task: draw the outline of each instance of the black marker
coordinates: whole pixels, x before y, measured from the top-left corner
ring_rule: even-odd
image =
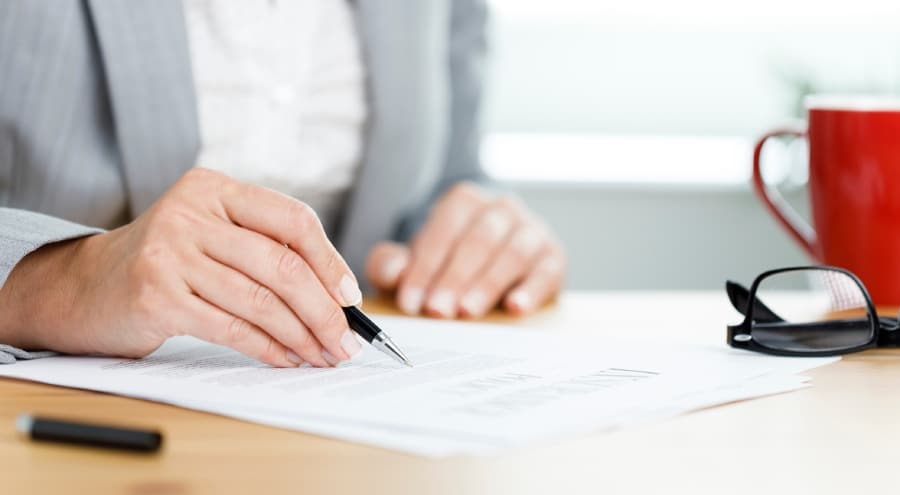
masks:
[[[72,422],[54,419],[32,417],[24,413],[16,419],[16,429],[36,441],[47,441],[145,452],[154,452],[158,450],[162,442],[162,436],[159,432]]]
[[[406,356],[386,334],[360,310],[353,306],[348,307],[342,307],[351,329],[376,348],[405,365],[411,367],[413,366]]]

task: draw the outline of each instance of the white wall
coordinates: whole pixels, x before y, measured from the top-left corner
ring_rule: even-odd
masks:
[[[650,0],[595,2],[580,0],[493,0],[491,55],[484,122],[487,135],[616,139],[624,137],[723,138],[752,141],[764,130],[803,115],[802,95],[822,91],[896,93],[900,87],[900,3],[870,0],[829,4],[812,0],[762,0],[752,3]],[[511,186],[555,226],[571,254],[569,287],[577,289],[720,289],[727,277],[746,282],[765,269],[809,262],[753,196],[744,178],[717,180],[727,170],[750,171],[750,150],[702,161],[698,155],[711,145],[685,152],[665,152],[665,159],[647,158],[638,166],[601,150],[581,150],[562,144],[546,158],[529,160],[535,153],[513,145],[519,156],[499,154],[495,161],[507,172],[497,176],[521,181],[536,169],[575,153],[586,173],[581,176],[557,165],[552,174],[581,183],[519,182]],[[788,197],[805,214],[807,209],[804,195],[797,190]]]

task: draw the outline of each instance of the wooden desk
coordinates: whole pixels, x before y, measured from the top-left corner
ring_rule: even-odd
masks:
[[[815,386],[798,392],[718,407],[661,422],[508,453],[498,457],[428,460],[295,432],[285,431],[143,401],[0,379],[0,487],[3,493],[94,493],[165,494],[210,493],[450,494],[643,493],[862,493],[894,487],[900,441],[900,352],[877,350],[845,358],[842,362],[812,371]],[[680,339],[712,338],[724,342],[725,324],[738,319],[719,292],[663,294],[567,294],[557,306],[521,323],[524,332],[538,327],[563,332],[573,327],[599,332],[647,331]],[[26,442],[13,432],[13,418],[22,411],[157,425],[167,433],[163,453],[150,457]],[[678,330],[672,329],[669,317],[681,318]]]

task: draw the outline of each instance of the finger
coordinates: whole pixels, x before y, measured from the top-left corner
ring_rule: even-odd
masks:
[[[272,337],[254,325],[207,302],[195,295],[190,295],[187,300],[186,317],[187,326],[186,333],[215,344],[226,346],[267,364],[278,367],[294,367],[299,366],[288,357],[289,350]]]
[[[459,237],[464,231],[467,225],[477,212],[487,204],[488,200],[476,186],[464,183],[456,186],[444,196],[431,213],[425,225],[412,244],[412,261],[400,285],[398,300],[400,308],[408,314],[418,314],[421,309],[425,294]]]
[[[201,250],[210,257],[242,273],[271,290],[284,301],[312,333],[324,349],[322,356],[328,363],[333,365],[350,358],[361,352],[361,345],[349,328],[342,309],[323,286],[307,262],[292,250],[281,244],[255,232],[230,225],[223,224],[211,227],[201,235]]]
[[[308,205],[282,194],[257,186],[229,180],[222,193],[222,203],[229,220],[245,228],[257,232],[288,246],[303,258],[332,297],[342,306],[360,305],[362,297],[356,278],[327,236],[317,215]]]
[[[370,283],[375,287],[382,290],[392,290],[396,288],[402,274],[408,267],[410,260],[409,248],[404,245],[392,242],[381,242],[374,247],[370,253],[366,265],[366,276]]]
[[[504,306],[511,314],[522,315],[530,313],[536,310],[557,294],[561,289],[565,272],[565,257],[557,244],[542,254],[538,262],[524,280],[510,291],[504,299]]]
[[[191,270],[185,276],[185,281],[195,293],[208,302],[254,325],[274,338],[295,354],[287,356],[298,362],[302,360],[316,366],[329,366],[322,356],[323,349],[311,332],[276,293],[243,274],[210,258],[198,256],[191,262]]]
[[[507,200],[500,200],[482,211],[472,225],[461,236],[454,249],[439,272],[427,298],[426,309],[432,315],[447,318],[455,318],[461,293],[465,285],[475,278],[478,272],[486,268],[489,260],[493,259],[517,222],[516,213]]]
[[[482,317],[492,308],[496,306],[502,296],[516,283],[521,281],[536,265],[538,257],[546,243],[546,232],[539,225],[529,222],[519,228],[509,237],[508,241],[490,263],[473,282],[467,286],[460,300],[460,310],[463,315],[471,317]]]

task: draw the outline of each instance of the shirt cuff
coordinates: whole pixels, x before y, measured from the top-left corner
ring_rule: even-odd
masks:
[[[61,219],[29,211],[7,208],[0,208],[0,288],[3,285],[11,272],[21,259],[42,246],[52,243],[105,232],[104,230],[78,224]]]

